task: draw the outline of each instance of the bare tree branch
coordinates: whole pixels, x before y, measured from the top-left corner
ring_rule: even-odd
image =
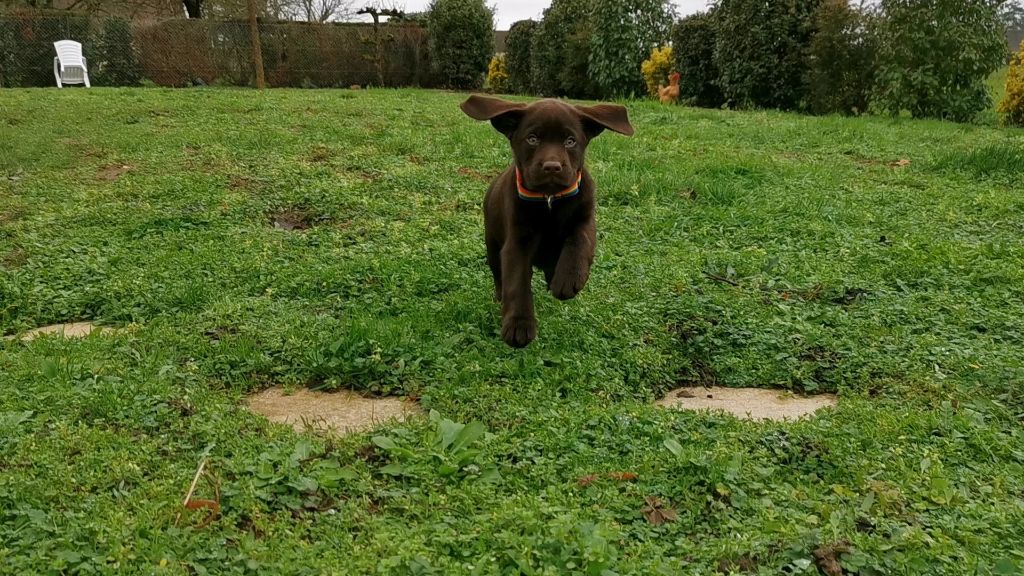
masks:
[[[282,17],[295,20],[302,20],[312,22],[323,22],[345,20],[350,19],[355,13],[354,8],[355,0],[276,0]]]

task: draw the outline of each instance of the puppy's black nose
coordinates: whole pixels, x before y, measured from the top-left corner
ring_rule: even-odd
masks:
[[[547,162],[544,162],[542,167],[543,167],[544,172],[551,173],[558,173],[562,171],[562,163],[555,161],[551,161]]]

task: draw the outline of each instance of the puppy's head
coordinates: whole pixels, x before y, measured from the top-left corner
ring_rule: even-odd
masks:
[[[473,95],[461,104],[461,109],[471,118],[490,121],[495,128],[509,139],[517,164],[527,188],[536,192],[554,194],[574,184],[578,173],[583,167],[586,148],[590,141],[606,129],[629,136],[634,133],[625,108],[619,105],[603,104],[592,106],[573,106],[557,100],[541,100],[530,104],[510,102],[495,98]]]

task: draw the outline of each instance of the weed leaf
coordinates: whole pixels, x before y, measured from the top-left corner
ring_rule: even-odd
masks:
[[[679,442],[675,438],[669,437],[664,440],[663,445],[674,455],[678,457],[682,455],[683,448]]]
[[[401,464],[393,463],[380,468],[380,472],[386,474],[395,476],[399,476],[405,474],[405,469]]]
[[[464,449],[482,437],[486,432],[486,428],[481,422],[475,421],[464,426],[458,433],[452,446],[452,452],[457,452]]]
[[[374,436],[371,440],[375,445],[383,449],[388,451],[396,449],[397,445],[394,441],[387,437],[383,436]]]
[[[310,456],[312,448],[312,445],[310,441],[306,439],[301,439],[296,445],[289,459],[293,464],[297,464],[307,460]]]
[[[447,450],[455,441],[460,432],[465,429],[465,425],[451,421],[452,420],[444,419],[439,422],[440,440],[439,448],[442,450]]]

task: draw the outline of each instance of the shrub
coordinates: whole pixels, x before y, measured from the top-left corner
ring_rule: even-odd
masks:
[[[644,81],[641,71],[642,62],[654,47],[667,43],[673,20],[673,8],[668,0],[594,0],[591,21],[593,32],[589,57],[589,72],[604,98],[644,93]]]
[[[986,78],[1006,61],[1006,43],[998,13],[999,0],[882,0],[883,15],[879,30],[879,46],[878,69],[871,105],[881,112],[895,115],[907,110],[915,117],[927,117],[967,121],[989,106],[991,98],[985,83]]]
[[[597,93],[596,88],[590,78],[588,64],[590,45],[592,0],[553,0],[535,31],[531,48],[531,59],[533,71],[533,89],[544,96],[564,96],[576,98],[594,97]]]
[[[98,83],[110,86],[138,86],[141,81],[141,71],[133,45],[131,28],[128,21],[122,18],[117,17],[106,20],[99,41],[98,51],[100,60],[96,73]]]
[[[808,107],[812,113],[823,114],[829,113],[858,114],[866,112],[874,79],[877,48],[868,12],[851,7],[849,0],[825,0],[819,7],[814,17],[815,32],[810,44],[810,65],[808,81]]]
[[[537,23],[531,19],[515,22],[511,27],[506,40],[506,65],[509,77],[509,88],[512,92],[521,93],[529,93],[533,91],[531,63],[531,50],[534,34],[537,28]]]
[[[680,93],[680,100],[697,106],[717,108],[725,102],[724,97],[718,83],[719,73],[715,60],[716,33],[713,12],[692,15],[682,19],[673,29],[672,35],[673,53],[675,70],[681,74]]]
[[[726,98],[734,105],[786,109],[796,109],[803,105],[807,92],[808,50],[813,30],[813,15],[823,0],[783,0],[768,2],[761,0],[722,0],[715,11],[716,35],[716,64],[721,73],[720,85]]]
[[[428,12],[428,24],[431,52],[436,70],[443,84],[454,89],[472,89],[480,86],[493,52],[494,23],[492,11],[484,4],[484,0],[433,0]]]
[[[509,76],[506,63],[506,55],[504,53],[493,56],[489,65],[485,87],[492,92],[497,93],[507,93],[509,86]]]
[[[647,89],[648,94],[652,96],[658,96],[658,91],[659,87],[668,83],[668,75],[671,73],[673,65],[672,49],[671,45],[652,49],[650,58],[642,63],[641,70]]]
[[[1008,125],[1024,127],[1024,42],[1022,42],[1018,51],[1011,61],[1007,77],[1005,94],[998,107],[998,112],[1002,114],[1004,123]]]

